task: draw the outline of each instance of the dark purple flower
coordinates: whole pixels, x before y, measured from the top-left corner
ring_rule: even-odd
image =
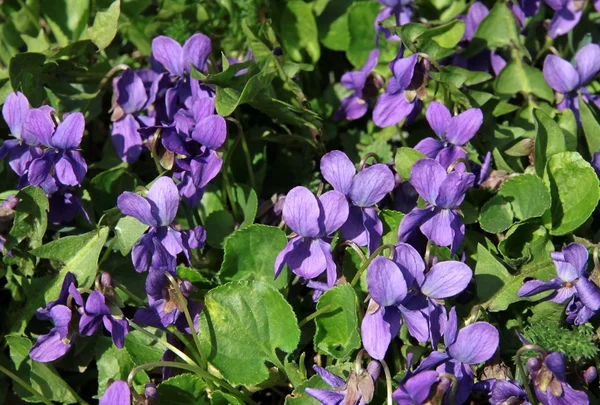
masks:
[[[517,381],[507,380],[489,379],[476,383],[473,389],[477,391],[484,391],[488,393],[489,399],[491,405],[504,405],[508,404],[515,405],[532,405],[528,400],[526,392]]]
[[[129,325],[126,319],[119,319],[111,314],[111,309],[107,306],[105,296],[99,291],[92,291],[89,295],[82,309],[82,314],[79,323],[79,331],[82,336],[90,336],[94,334],[102,323],[110,334],[115,345],[119,348],[124,348],[125,337],[129,332]]]
[[[64,305],[54,305],[49,311],[48,315],[54,324],[54,328],[50,330],[49,334],[39,336],[36,342],[30,349],[30,356],[34,361],[41,362],[51,362],[65,355],[71,348],[74,331],[69,328],[71,321],[72,313],[70,308]]]
[[[531,280],[524,283],[522,287],[518,290],[517,295],[523,297],[531,296],[546,291],[554,291],[551,295],[546,298],[558,303],[562,303],[576,294],[580,301],[590,311],[595,312],[600,309],[600,289],[587,278],[587,263],[589,254],[585,247],[576,243],[572,243],[563,248],[561,252],[552,252],[552,258],[554,262],[558,276],[549,281]]]
[[[575,0],[544,0],[555,12],[548,28],[548,36],[553,39],[559,36],[566,34],[572,30],[579,22],[583,13],[584,3],[583,1]]]
[[[405,48],[401,47],[396,58],[388,64],[393,75],[389,80],[386,90],[378,99],[375,105],[373,113],[373,120],[376,125],[380,127],[387,127],[395,125],[406,119],[411,120],[419,111],[422,103],[416,95],[424,93],[426,83],[429,69],[429,63],[425,58],[420,60],[418,55],[414,54],[405,58],[403,57],[404,49]]]
[[[315,365],[313,368],[324,381],[333,388],[329,390],[325,389],[311,388],[306,388],[305,392],[312,396],[324,405],[355,405],[369,403],[373,397],[375,387],[375,383],[381,371],[381,367],[377,361],[371,361],[368,365],[366,370],[361,368],[351,370],[350,375],[347,381],[323,368]]]
[[[581,301],[577,295],[572,297],[565,310],[566,318],[567,322],[572,324],[579,325],[585,324],[588,320],[592,318],[597,312],[592,310],[584,305]]]
[[[594,94],[590,94],[585,85],[597,74],[600,69],[600,46],[592,43],[585,46],[579,50],[575,56],[576,68],[569,62],[556,55],[548,55],[544,61],[543,70],[544,77],[546,81],[558,94],[559,103],[557,107],[559,111],[569,108],[574,112],[579,122],[579,104],[578,95],[581,94],[582,99],[587,103],[592,102],[600,107],[600,97]]]
[[[176,255],[183,252],[189,262],[192,249],[202,248],[206,237],[204,229],[200,226],[188,231],[182,231],[175,229],[172,225],[179,207],[179,196],[177,188],[172,179],[165,177],[161,177],[150,187],[146,198],[132,192],[125,192],[117,199],[117,205],[123,214],[131,216],[150,227],[149,231],[141,237],[139,241],[132,250],[132,259],[136,271],[141,272],[151,269],[174,271]]]
[[[464,224],[460,215],[457,210],[464,199],[466,191],[474,184],[475,176],[471,173],[453,171],[449,173],[436,161],[429,158],[418,160],[412,167],[410,181],[420,195],[428,204],[425,209],[415,208],[403,218],[399,229],[398,238],[399,242],[407,242],[418,228],[423,234],[439,246],[450,246],[454,253],[461,243],[465,232]]]
[[[368,101],[366,95],[363,91],[372,70],[376,67],[378,62],[379,50],[375,49],[370,53],[367,61],[363,67],[358,71],[348,72],[343,75],[341,79],[341,84],[347,89],[354,92],[342,100],[339,108],[335,114],[334,119],[339,120],[343,119],[350,120],[355,120],[360,118],[366,114],[368,107]]]
[[[492,357],[496,351],[499,343],[499,334],[496,328],[487,322],[476,322],[458,330],[456,311],[454,307],[450,312],[444,333],[444,342],[447,349],[445,353],[435,351],[422,361],[415,373],[425,370],[435,369],[439,373],[445,372],[454,375],[458,381],[453,401],[457,404],[462,404],[469,396],[474,385],[471,365],[475,365],[486,361]]]
[[[337,191],[330,191],[317,198],[307,188],[299,186],[292,189],[287,195],[283,209],[283,217],[286,223],[297,235],[290,240],[285,248],[279,253],[275,262],[275,278],[277,278],[286,264],[291,271],[298,275],[307,279],[312,279],[317,277],[327,269],[327,282],[331,287],[335,284],[337,277],[336,266],[331,253],[331,236],[347,221],[349,210],[345,195]]]
[[[52,118],[53,110],[48,107],[30,109],[23,127],[23,135],[28,139],[37,139],[38,143],[47,147],[42,156],[32,161],[29,167],[28,180],[30,184],[36,186],[41,185],[47,193],[53,193],[43,184],[57,180],[60,185],[68,186],[76,186],[81,184],[87,171],[87,165],[82,155],[77,149],[81,142],[85,127],[85,120],[82,113],[72,113],[65,116],[63,121],[59,123],[56,127]]]
[[[430,138],[426,138],[420,141],[414,148],[423,153],[430,158],[435,159],[446,169],[457,159],[467,159],[467,155],[462,147],[475,135],[480,128],[483,122],[483,115],[480,109],[476,108],[469,109],[456,116],[452,117],[447,107],[439,102],[432,101],[426,111],[426,118],[429,124],[439,139]]]
[[[47,303],[45,308],[38,308],[36,312],[36,317],[41,320],[47,320],[51,318],[50,311],[54,306],[59,305],[67,306],[69,297],[70,295],[79,306],[83,306],[83,300],[77,288],[77,282],[74,275],[70,272],[67,272],[63,281],[59,295],[55,301],[51,301]]]
[[[187,307],[193,320],[195,329],[197,330],[200,313],[202,309],[202,305],[187,298],[192,290],[192,284],[186,280],[177,280],[182,294],[187,302],[180,302],[174,287],[172,286],[164,272],[157,270],[150,270],[146,282],[146,290],[150,307],[137,310],[133,320],[137,323],[163,329],[167,328],[170,325],[174,325],[183,333],[193,333],[190,329],[184,314],[184,307]]]
[[[424,370],[417,373],[410,370],[412,364],[413,354],[408,352],[407,357],[407,370],[404,376],[398,385],[398,389],[393,394],[394,401],[401,405],[418,405],[439,403],[450,386],[451,380],[440,375],[437,371],[431,370]]]
[[[585,392],[576,390],[571,387],[567,381],[563,354],[559,352],[551,352],[542,360],[536,357],[530,358],[527,362],[527,366],[531,380],[532,380],[537,398],[543,405],[552,405],[589,404],[588,396]]]
[[[333,187],[337,191],[345,195],[351,203],[348,217],[341,229],[342,237],[355,243],[360,246],[367,246],[370,254],[380,245],[383,232],[383,225],[377,215],[377,211],[373,207],[395,188],[394,174],[385,164],[375,164],[365,168],[357,173],[353,164],[344,152],[335,150],[324,155],[320,163],[321,174]]]
[[[379,0],[377,1],[385,6],[378,15],[375,21],[375,25],[377,32],[377,38],[378,40],[380,30],[383,32],[387,40],[397,41],[401,40],[397,35],[393,35],[389,30],[380,26],[380,22],[391,16],[395,17],[397,27],[410,23],[412,20],[413,6],[414,0]]]
[[[91,223],[90,217],[83,207],[80,197],[70,192],[63,190],[58,190],[49,196],[49,209],[48,218],[49,222],[56,225],[63,224],[68,224],[74,220],[78,213],[80,213]]]

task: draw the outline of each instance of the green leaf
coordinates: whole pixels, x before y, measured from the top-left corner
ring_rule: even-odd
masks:
[[[15,215],[12,228],[10,231],[5,248],[9,250],[26,238],[29,238],[29,247],[34,248],[40,246],[47,227],[47,213],[49,209],[49,203],[45,193],[40,187],[35,187],[29,186],[19,191],[15,196],[19,199],[19,203],[15,209]]]
[[[204,223],[207,234],[207,243],[211,246],[217,248],[222,248],[224,240],[235,230],[235,220],[232,215],[232,214],[224,210],[215,211],[208,215]]]
[[[374,2],[356,2],[348,9],[348,25],[350,36],[350,44],[346,52],[346,56],[353,65],[358,68],[362,67],[366,62],[370,53],[373,49],[374,43],[374,39],[376,35],[374,23],[376,17],[380,9],[380,5]]]
[[[515,218],[519,220],[526,220],[530,218],[542,216],[545,211],[551,206],[551,198],[546,186],[541,178],[534,175],[525,174],[510,178],[503,184],[501,189],[498,194],[511,204]]]
[[[548,160],[544,180],[551,192],[552,206],[543,216],[545,224],[549,228],[552,235],[565,235],[575,230],[587,220],[593,212],[600,197],[600,189],[594,169],[576,152],[557,153]]]
[[[554,101],[554,93],[545,80],[542,72],[538,69],[523,63],[521,60],[510,62],[501,72],[494,83],[494,88],[498,97],[507,99],[520,92],[527,95],[531,94],[550,102]],[[504,7],[502,3],[497,3]]]
[[[403,180],[408,181],[410,178],[410,172],[415,162],[427,156],[418,151],[414,149],[406,147],[402,147],[397,150],[395,158],[395,166],[398,173]]]
[[[590,155],[600,151],[600,125],[592,109],[592,107],[582,100],[581,96],[579,96],[579,106],[581,123]]]
[[[118,23],[120,12],[120,8],[121,4],[120,0],[114,0],[107,10],[97,12],[92,26],[85,31],[81,38],[82,39],[91,39],[93,43],[97,46],[99,50],[103,50],[110,45],[117,33]]]
[[[98,374],[98,396],[101,397],[106,389],[109,380],[127,380],[129,373],[136,365],[126,349],[120,349],[115,346],[110,338],[106,337],[102,337],[95,346],[95,355]],[[137,372],[134,378],[134,384],[139,385],[150,382],[145,372]]]
[[[499,195],[496,195],[484,204],[479,215],[479,220],[481,228],[487,232],[492,233],[498,233],[503,232],[511,226],[513,221],[513,211],[510,203],[506,199]]]
[[[277,227],[255,224],[238,230],[226,239],[224,249],[224,258],[218,275],[220,279],[226,282],[247,279],[261,280],[271,284],[278,289],[282,289],[288,286],[288,277],[287,268],[279,275],[278,279],[274,281],[274,266],[277,255],[284,249],[288,242],[285,233]]]
[[[312,9],[311,5],[300,0],[289,0],[285,5],[281,19],[281,25],[280,30],[282,45],[285,52],[294,62],[307,62],[306,54],[310,62],[315,63],[320,59],[320,49],[317,25]]]
[[[245,185],[236,184],[234,187],[234,196],[235,202],[239,209],[239,210],[243,212],[244,216],[243,222],[240,224],[240,228],[242,228],[252,224],[256,216],[258,207],[258,201],[256,193],[253,189]]]
[[[578,128],[577,121],[575,116],[572,110],[566,107],[559,115],[558,123],[563,132],[565,140],[566,151],[570,151],[574,152],[577,151],[578,139],[577,140],[578,134],[577,135]],[[600,128],[598,134],[599,144],[600,142]],[[583,121],[582,124],[583,127]]]
[[[485,48],[494,50],[500,47],[511,45],[511,43],[519,44],[519,33],[517,29],[515,18],[513,14],[504,2],[497,2],[483,21],[479,25],[470,44],[465,53],[466,57],[472,56]]]
[[[549,293],[546,292],[530,297],[521,297],[517,296],[517,292],[524,282],[525,278],[534,278],[542,280],[548,280],[555,275],[555,270],[554,265],[551,259],[523,267],[518,275],[511,275],[501,263],[482,245],[478,243],[477,252],[477,262],[474,274],[479,302],[490,312],[496,312],[506,310],[510,304],[520,301],[534,301],[542,298]]]
[[[133,217],[125,216],[118,221],[115,227],[115,232],[117,240],[116,243],[120,253],[124,256],[128,255],[132,248],[139,240],[149,227]]]
[[[418,39],[420,40],[429,39],[435,41],[440,47],[447,48],[454,48],[462,39],[465,29],[465,23],[461,20],[455,20],[446,24],[429,29],[420,35]]]
[[[89,189],[90,194],[94,202],[94,206],[98,212],[103,212],[116,206],[117,198],[125,191],[134,190],[138,184],[137,176],[132,173],[130,169],[119,167],[99,173],[91,181],[91,186]]]
[[[269,378],[269,371],[265,364],[266,361],[282,368],[283,366],[277,355],[277,349],[289,353],[296,349],[300,336],[300,332],[295,315],[291,307],[277,290],[262,281],[249,281],[245,282],[231,282],[208,292],[205,298],[205,309],[200,316],[200,330],[199,334],[201,349],[208,359],[231,384],[256,385]]]
[[[33,361],[29,358],[29,351],[32,345],[31,341],[27,338],[13,335],[7,335],[6,342],[10,350],[10,355],[16,367],[16,374],[37,391],[50,400],[68,404],[77,403],[77,399],[73,395],[69,386],[59,375],[52,365],[48,363],[41,363]],[[13,388],[19,397],[28,402],[39,402],[39,400],[28,391],[18,384],[14,383]]]
[[[398,231],[400,223],[405,214],[401,212],[389,209],[384,209],[379,212],[379,217],[382,222],[383,226],[383,233],[382,244],[396,244],[398,241]]]
[[[267,88],[275,76],[275,73],[267,69],[257,72],[258,67],[255,64],[253,69],[252,64],[247,74],[237,78],[235,84],[230,87],[217,86],[215,102],[217,113],[222,116],[227,116],[231,115],[238,105],[251,102],[256,97]],[[229,69],[236,68],[236,65],[232,65]],[[250,73],[254,70],[254,74]]]
[[[64,47],[71,41],[77,40],[86,27],[89,16],[90,0],[59,0],[52,2],[41,2],[43,15],[45,20],[48,24],[54,36],[60,45]]]
[[[553,251],[553,244],[546,228],[540,224],[540,221],[533,220],[518,223],[513,226],[505,233],[504,237],[498,245],[498,249],[503,256],[507,264],[514,268],[516,268],[526,263],[527,265],[548,259],[551,251]]]
[[[466,86],[471,86],[485,82],[491,79],[492,75],[488,73],[479,71],[472,71],[455,66],[449,66],[445,67],[445,71],[454,74],[459,74],[465,77],[462,83]]]
[[[213,391],[211,399],[211,405],[244,405],[244,402],[243,402],[232,395],[225,393],[221,391]]]
[[[127,335],[125,339],[125,348],[131,357],[132,361],[136,366],[142,364],[160,361],[165,351],[165,346],[158,341],[166,341],[165,333],[159,330],[152,331],[156,336],[154,339],[141,332],[136,330],[132,330]],[[149,327],[145,329],[149,332]]]
[[[554,154],[566,151],[565,139],[560,128],[553,119],[540,109],[535,109],[533,112],[534,122],[536,130],[536,139],[534,149],[534,161],[536,172],[540,178],[544,173],[546,163]]]
[[[19,53],[10,59],[9,69],[8,69],[11,86],[14,91],[20,90],[26,95],[30,102],[34,107],[38,107],[43,103],[44,95],[42,80],[42,71],[46,58],[43,54],[37,53]]]
[[[350,44],[350,34],[348,24],[348,17],[347,10],[353,4],[352,0],[332,0],[327,3],[326,7],[323,11],[317,18],[317,22],[320,42],[326,47],[333,50],[342,51],[346,51]]]
[[[189,404],[197,404],[199,405],[210,404],[205,396],[206,384],[198,377],[192,374],[186,373],[169,378],[157,386],[157,392],[160,399],[160,404],[172,405]]]
[[[334,357],[340,359],[347,357],[355,350],[360,348],[361,340],[358,328],[359,326],[358,310],[359,306],[358,299],[353,287],[349,284],[345,284],[334,287],[328,290],[320,297],[316,307],[318,311],[329,304],[330,308],[315,318],[316,330],[314,341],[315,348],[320,352]]]

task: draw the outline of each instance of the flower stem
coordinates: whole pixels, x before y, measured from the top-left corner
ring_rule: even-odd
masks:
[[[536,398],[533,394],[527,377],[525,371],[524,367],[521,360],[521,355],[526,351],[532,350],[536,351],[541,354],[544,359],[547,355],[544,349],[537,345],[529,344],[522,347],[517,351],[515,359],[519,371],[521,375],[523,381],[523,385],[529,399],[532,404],[537,404]]]
[[[129,320],[129,323],[133,328],[154,339],[161,344],[166,348],[170,350],[174,353],[189,365],[196,365],[198,364],[183,352],[173,345],[164,340],[159,339],[157,336],[146,330],[142,327],[136,324]]]
[[[101,268],[99,267],[105,262],[103,261],[107,260],[113,250],[113,248],[117,240],[117,238],[115,235],[107,247],[103,255],[98,263],[97,268]]]
[[[41,402],[47,405],[53,405],[53,403],[49,400],[42,394],[36,390],[30,385],[25,381],[15,374],[0,365],[0,372],[5,374],[32,394]]]
[[[197,363],[202,363],[199,353],[197,353],[197,350],[189,341],[173,324],[168,327],[168,331],[174,334],[195,357],[197,361]]]
[[[117,281],[113,279],[113,284],[127,295],[127,296],[135,301],[141,305],[145,307],[147,306],[146,302],[126,288],[124,285]]]
[[[458,383],[457,379],[455,375],[448,373],[442,372],[438,374],[440,375],[438,376],[443,377],[450,379],[452,382],[452,386],[450,394],[450,400],[449,398],[450,405],[454,405],[454,399],[456,392]]]
[[[379,361],[384,371],[386,379],[386,385],[387,401],[387,405],[393,405],[392,390],[392,377],[389,368],[386,363],[383,359],[379,360]]]
[[[349,241],[345,241],[338,245],[338,248],[349,247],[353,249],[359,256],[361,258],[361,262],[363,262],[367,260],[367,258],[363,252],[360,248],[355,242]]]
[[[246,160],[247,169],[248,173],[250,186],[254,189],[256,189],[256,185],[255,178],[253,170],[251,157],[246,138],[240,121],[232,117],[228,117],[227,120],[233,123],[237,126],[238,131],[238,135],[241,140],[242,147]]]
[[[363,156],[359,164],[359,171],[363,170],[364,167],[366,163],[369,158],[373,158],[376,162],[380,162],[381,160],[378,155],[372,152],[369,152]]]
[[[384,244],[374,251],[372,255],[365,261],[361,265],[355,276],[351,282],[351,286],[355,286],[359,281],[362,274],[367,268],[370,263],[381,253],[386,249],[390,249],[389,256],[393,256],[394,246],[389,244]]]
[[[319,309],[309,315],[299,322],[298,326],[301,328],[307,323],[311,320],[323,313],[327,312],[331,308],[331,304],[329,304]]]
[[[470,164],[469,163],[467,159],[463,158],[458,158],[460,159],[456,159],[449,167],[448,166],[447,173],[453,172],[452,171],[459,163],[463,163],[465,166],[465,171],[467,172],[471,172]]]

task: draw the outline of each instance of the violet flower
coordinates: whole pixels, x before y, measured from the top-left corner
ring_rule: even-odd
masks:
[[[348,72],[343,75],[341,79],[341,84],[347,89],[354,92],[342,100],[339,108],[334,115],[334,119],[339,120],[343,119],[350,120],[355,120],[364,116],[368,109],[367,95],[369,95],[365,88],[369,76],[378,63],[379,50],[376,49],[370,52],[368,59],[364,66],[359,71]]]
[[[307,279],[314,279],[327,269],[327,282],[329,286],[333,286],[337,278],[336,266],[331,253],[331,235],[337,231],[347,220],[349,211],[348,204],[344,195],[337,191],[329,191],[318,198],[305,187],[299,186],[294,188],[287,194],[283,210],[283,217],[286,223],[297,235],[290,240],[287,245],[278,255],[275,262],[275,278],[277,278],[286,264],[292,272]]]
[[[110,334],[115,345],[119,348],[124,348],[125,337],[129,332],[129,325],[126,319],[119,319],[112,315],[110,309],[106,303],[105,296],[99,291],[92,291],[87,298],[82,313],[79,324],[79,330],[81,335],[86,336],[90,336],[94,334],[102,323]]]
[[[67,272],[64,277],[60,292],[56,300],[48,302],[45,308],[38,308],[36,312],[36,317],[41,320],[47,320],[51,318],[50,311],[54,306],[59,305],[67,306],[69,296],[73,297],[78,306],[83,306],[83,301],[81,295],[77,289],[77,282],[75,276],[71,272]]]
[[[553,405],[558,404],[562,405],[579,404],[589,404],[589,399],[585,392],[576,390],[571,387],[567,381],[563,354],[559,352],[551,352],[542,360],[536,357],[530,358],[527,362],[527,368],[532,381],[537,399],[544,405]]]
[[[474,184],[475,176],[471,173],[453,171],[449,173],[436,161],[429,158],[418,160],[412,167],[410,183],[414,186],[418,193],[428,204],[425,209],[415,208],[401,220],[397,239],[401,242],[407,242],[418,228],[429,239],[439,246],[450,246],[453,254],[461,243],[464,237],[465,229],[462,218],[457,210],[464,199],[466,191]]]
[[[27,134],[27,139],[36,138],[40,143],[48,148],[41,156],[31,162],[28,173],[28,180],[30,184],[36,186],[54,182],[55,178],[59,184],[66,186],[76,186],[81,184],[87,171],[87,165],[82,155],[77,149],[81,142],[85,127],[85,120],[82,113],[72,113],[64,116],[64,120],[55,127],[52,117],[53,110],[48,107],[30,109],[23,127],[23,135]],[[44,188],[48,194],[56,190],[53,186],[52,191]]]
[[[426,111],[426,118],[430,126],[439,138],[439,140],[429,137],[422,140],[416,145],[414,149],[418,150],[430,158],[435,159],[446,169],[454,162],[458,159],[467,159],[467,155],[463,147],[477,132],[480,128],[483,122],[483,115],[480,109],[476,108],[469,109],[456,116],[452,117],[447,107],[439,102],[432,101]]]
[[[127,382],[122,380],[116,380],[109,384],[98,405],[132,405],[132,396],[133,396],[135,404],[158,404],[158,399],[156,385],[153,383],[146,383],[143,395],[138,394],[128,386]]]
[[[587,263],[589,254],[585,247],[576,243],[572,243],[562,248],[562,252],[552,252],[551,254],[558,276],[549,281],[534,280],[526,281],[516,294],[521,297],[528,297],[546,291],[555,291],[545,299],[558,303],[562,303],[576,294],[580,301],[590,311],[595,312],[600,309],[600,289],[587,278]]]
[[[488,393],[489,399],[489,403],[492,405],[503,405],[507,404],[516,405],[532,405],[528,400],[526,391],[523,389],[517,381],[507,380],[489,379],[476,383],[473,389],[477,391],[484,391]]]
[[[330,183],[335,190],[345,195],[351,203],[347,220],[341,228],[342,237],[355,243],[359,246],[368,246],[369,255],[382,243],[383,225],[378,216],[374,206],[395,188],[394,173],[384,164],[375,164],[365,168],[357,173],[353,164],[344,152],[335,150],[324,155],[320,163],[321,172],[326,181]]]
[[[413,358],[413,353],[407,353],[407,370],[404,376],[398,385],[398,389],[393,392],[393,400],[400,405],[416,405],[440,403],[451,384],[451,380],[440,375],[437,371],[431,370],[424,370],[417,372],[410,371]]]
[[[525,28],[526,22],[526,18],[534,16],[538,13],[540,6],[541,0],[519,0],[515,2],[511,2],[507,4],[513,13],[521,29]]]
[[[559,36],[569,33],[579,22],[583,13],[584,2],[577,0],[544,0],[546,4],[556,11],[548,27],[548,36],[553,39]]]
[[[458,381],[453,401],[457,404],[463,404],[471,393],[474,384],[471,366],[484,362],[491,358],[497,350],[499,342],[499,334],[497,328],[486,322],[476,322],[458,330],[456,311],[454,307],[450,312],[444,333],[444,342],[447,350],[443,353],[435,351],[422,361],[415,373],[435,368],[440,373],[445,372],[454,375]]]
[[[172,225],[176,215],[179,204],[179,194],[177,188],[172,179],[165,177],[161,177],[150,187],[146,198],[131,192],[125,192],[118,197],[117,205],[123,214],[131,216],[150,227],[148,232],[141,237],[139,241],[132,249],[132,259],[136,271],[141,272],[151,269],[174,271],[175,265],[175,259],[178,254],[183,252],[189,262],[192,249],[202,248],[207,235],[201,225],[189,231],[182,231],[175,229]]]
[[[359,368],[358,371],[353,368],[347,381],[323,368],[315,365],[313,368],[318,375],[329,385],[333,388],[329,390],[325,389],[311,388],[306,388],[305,392],[313,397],[324,405],[355,405],[369,403],[373,398],[375,383],[381,371],[381,367],[379,363],[375,361],[371,361],[368,365],[366,370]]]
[[[34,159],[42,155],[42,151],[39,147],[40,143],[36,137],[31,137],[24,133],[23,129],[30,107],[28,99],[20,92],[9,93],[3,105],[2,115],[10,130],[10,134],[16,139],[11,139],[5,140],[0,148],[0,159],[4,159],[8,154],[8,164],[19,177],[25,174],[30,162]]]
[[[389,80],[387,87],[384,93],[380,95],[375,105],[373,113],[373,120],[376,125],[380,127],[387,127],[395,125],[405,119],[410,120],[414,118],[419,111],[422,103],[417,95],[424,96],[425,90],[425,86],[429,69],[429,62],[415,54],[405,58],[403,57],[404,49],[401,45],[397,57],[389,63],[389,67],[393,75]]]
[[[543,70],[544,77],[546,81],[558,94],[557,98],[559,103],[557,107],[560,112],[566,108],[572,109],[579,123],[579,102],[578,97],[579,93],[585,103],[593,102],[600,107],[600,97],[588,91],[584,86],[600,71],[600,46],[596,44],[588,44],[579,50],[575,56],[576,68],[569,62],[556,55],[548,55],[544,61]]]
[[[565,310],[566,318],[567,322],[572,324],[579,325],[585,324],[591,318],[596,315],[597,311],[592,310],[583,304],[583,302],[576,295],[572,297]]]
[[[170,283],[164,272],[157,270],[151,270],[146,280],[146,290],[149,304],[149,308],[142,308],[137,310],[133,319],[138,324],[151,326],[156,328],[165,329],[170,325],[174,325],[183,333],[193,334],[188,324],[184,312],[186,306],[194,323],[194,326],[197,332],[200,313],[202,309],[202,305],[188,299],[189,295],[192,290],[192,284],[186,280],[177,280],[182,294],[186,298],[186,302],[180,302],[174,287]]]

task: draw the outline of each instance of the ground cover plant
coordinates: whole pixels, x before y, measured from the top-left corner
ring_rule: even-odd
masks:
[[[600,196],[600,1],[580,0],[377,0],[214,0],[5,0],[0,3],[0,101],[2,110],[0,158],[0,402],[59,404],[404,404],[599,404],[600,218],[597,207]]]

